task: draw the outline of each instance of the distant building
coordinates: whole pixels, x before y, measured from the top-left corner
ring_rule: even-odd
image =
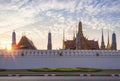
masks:
[[[82,29],[82,22],[80,21],[79,20],[78,29],[76,33],[73,33],[73,39],[69,40],[65,40],[65,36],[64,34],[66,33],[63,33],[63,40],[62,49],[66,49],[77,50],[100,50],[98,49],[105,50],[117,50],[116,35],[114,32],[112,35],[112,42],[110,46],[109,39],[109,30],[108,33],[108,39],[107,46],[105,46],[104,40],[103,29],[102,29],[101,44],[100,49],[99,46],[98,41],[92,40],[88,40],[84,35]],[[12,33],[12,49],[31,49],[35,50],[37,49],[31,40],[29,39],[24,35],[23,35],[17,45],[16,40],[16,34],[14,30]],[[48,39],[47,50],[52,50],[52,39],[51,32],[49,32],[48,35]]]
[[[102,33],[101,44],[101,50],[105,50],[105,46],[103,33],[103,29],[102,28]]]
[[[117,50],[116,38],[116,34],[114,32],[112,35],[112,40],[111,49],[113,50]]]
[[[81,21],[79,21],[78,30],[77,34],[76,32],[76,36],[77,37],[73,36],[73,40],[66,40],[66,42],[64,38],[63,41],[63,49],[71,49],[76,50],[74,49],[85,50],[98,50],[99,48],[98,41],[90,40],[89,40],[85,37],[84,37],[82,29],[82,25]],[[63,37],[64,37],[64,36],[63,35]]]
[[[19,42],[17,46],[17,49],[31,49],[36,50],[37,49],[34,45],[32,41],[25,36],[22,36],[22,37]]]
[[[14,30],[12,33],[12,49],[16,49],[17,48],[16,45],[16,34]]]
[[[47,48],[48,50],[52,50],[52,43],[51,32],[49,32],[48,35],[48,41]]]
[[[106,50],[111,50],[111,47],[109,41],[109,29],[108,31],[108,39],[107,43]]]

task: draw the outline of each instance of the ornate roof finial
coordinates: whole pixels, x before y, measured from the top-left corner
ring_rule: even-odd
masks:
[[[65,49],[65,38],[64,29],[63,31],[63,43],[62,48]]]
[[[75,31],[73,31],[73,40],[75,40]]]
[[[104,38],[103,34],[103,30],[102,28],[102,33],[101,44],[101,49],[104,50],[105,50]]]
[[[108,50],[112,49],[111,48],[109,41],[109,27],[108,29],[108,40],[106,49]]]

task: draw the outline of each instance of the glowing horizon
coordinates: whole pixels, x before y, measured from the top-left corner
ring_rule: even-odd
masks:
[[[84,35],[85,36],[89,39],[99,40],[99,47],[101,43],[101,30],[103,27],[104,31],[104,36],[105,46],[107,43],[108,34],[107,32],[109,28],[110,43],[111,45],[111,37],[113,32],[117,33],[116,34],[117,42],[117,49],[120,49],[120,22],[120,4],[119,6],[120,0],[93,0],[21,0],[0,0],[0,27],[1,32],[0,33],[0,48],[5,47],[5,46],[10,47],[12,38],[11,40],[13,30],[17,31],[16,32],[16,36],[17,42],[18,43],[21,37],[24,32],[27,37],[32,40],[35,46],[39,49],[47,49],[47,42],[48,32],[51,31],[52,35],[52,43],[53,49],[57,49],[62,48],[63,29],[64,31],[65,29],[65,36],[66,40],[72,39],[73,35],[73,32],[77,31],[76,30],[76,24],[77,26],[80,19],[82,22],[83,31]],[[5,43],[2,42],[7,42]]]

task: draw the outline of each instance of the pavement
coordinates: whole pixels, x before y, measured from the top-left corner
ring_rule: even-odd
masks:
[[[0,77],[14,77],[12,76],[16,77],[31,76],[31,77],[34,76],[32,77],[36,76],[40,77],[41,76],[51,76],[49,77],[56,76],[75,76],[73,77],[78,76],[90,77],[88,76],[95,77],[99,76],[110,77],[120,77],[120,70],[102,70],[104,71],[96,72],[29,72],[25,71],[19,72],[21,71],[14,71],[16,72],[12,71],[8,71],[0,72]]]
[[[112,73],[108,74],[110,73],[102,74],[91,73],[87,73],[73,72],[74,73],[68,72],[0,72],[0,76],[2,77],[3,76],[7,76],[5,77],[10,76],[111,76],[120,77],[120,73]]]
[[[33,77],[29,76],[25,76],[19,77],[18,76],[16,77],[12,76],[14,77],[0,77],[0,81],[120,81],[120,77],[116,77],[104,76],[100,76],[88,77],[74,76],[51,76],[53,77],[49,76],[31,76]]]

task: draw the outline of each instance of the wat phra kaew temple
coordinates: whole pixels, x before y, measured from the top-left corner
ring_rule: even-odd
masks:
[[[112,43],[109,42],[109,34],[108,36],[108,40],[107,47],[106,45],[105,47],[103,29],[102,31],[101,42],[101,46],[99,46],[98,41],[92,40],[87,39],[84,35],[82,29],[82,22],[80,21],[78,25],[78,30],[76,34],[74,35],[72,40],[65,40],[64,34],[63,37],[63,44],[62,49],[58,50],[52,50],[52,45],[51,32],[48,33],[48,39],[47,50],[37,50],[37,49],[33,43],[27,36],[23,35],[19,42],[20,43],[16,43],[16,35],[15,30],[12,34],[12,51],[0,50],[0,68],[5,69],[23,69],[42,68],[59,68],[63,67],[70,68],[82,67],[87,68],[93,68],[112,69],[120,69],[120,50],[117,50],[116,35],[114,32],[112,35]]]

